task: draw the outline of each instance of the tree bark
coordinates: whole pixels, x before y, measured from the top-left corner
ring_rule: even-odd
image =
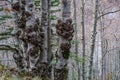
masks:
[[[82,23],[81,21],[82,29],[82,56],[83,60],[82,65],[82,79],[85,80],[85,74],[86,76],[85,69],[85,32],[84,19],[84,4],[85,4],[84,0],[82,0],[82,9],[81,7],[82,11]]]
[[[70,41],[72,40],[73,36],[73,32],[74,32],[72,24],[72,19],[70,18],[71,14],[70,7],[71,1],[69,0],[62,0],[62,20],[58,20],[56,27],[56,30],[58,31],[56,31],[59,37],[59,45],[56,56],[57,62],[55,68],[55,80],[66,80],[68,75],[68,71],[67,62],[69,57],[71,45]]]
[[[42,0],[41,4],[42,10],[41,24],[40,29],[42,38],[41,42],[42,44],[41,49],[41,53],[39,61],[39,65],[38,65],[40,73],[40,77],[41,76],[43,80],[50,80],[51,76],[51,70],[52,66],[51,63],[52,59],[51,46],[50,38],[51,34],[50,29],[50,0]]]
[[[75,41],[77,41],[75,44],[75,51],[76,57],[77,59],[79,55],[78,50],[78,42],[77,44],[78,40],[78,32],[77,27],[78,27],[77,23],[76,19],[77,21],[76,16],[77,18],[76,13],[77,5],[76,4],[76,0],[73,0],[74,11],[74,15],[72,16],[74,16],[75,28]],[[76,61],[77,67],[78,72],[78,77],[76,79],[80,80],[81,78],[81,76],[79,76],[81,74],[80,71],[80,62],[78,61]]]
[[[22,47],[20,46],[21,42],[19,38],[18,38],[20,34],[19,34],[21,31],[18,26],[20,26],[20,23],[19,25],[18,20],[20,20],[20,16],[21,14],[20,10],[17,10],[21,8],[19,8],[20,4],[19,5],[20,1],[16,0],[17,1],[14,0],[11,5],[13,9],[14,7],[16,10],[15,9],[13,14],[14,16],[14,20],[15,24],[14,29],[11,34],[14,36],[15,36],[15,40],[17,45],[19,46],[17,47]],[[22,53],[16,52],[14,52],[13,57],[17,65],[18,71],[20,71],[20,72],[24,70],[25,70],[25,62],[23,58],[23,51]],[[18,9],[15,8],[19,7],[18,8]]]
[[[22,64],[20,66],[24,64],[24,66],[22,66],[22,69],[26,69],[24,70],[26,71],[33,75],[33,76],[36,75],[37,70],[37,66],[40,55],[41,49],[40,51],[41,47],[41,41],[40,30],[38,29],[39,25],[39,19],[35,17],[35,8],[33,0],[23,0],[17,1],[18,0],[14,1],[13,0],[12,7],[12,8],[15,14],[13,15],[17,16],[17,19],[15,21],[16,25],[15,28],[15,32],[12,33],[16,36],[16,38],[23,44],[20,46],[22,50],[23,51],[21,56],[20,57],[21,60],[25,62],[23,64],[20,60],[20,64]],[[14,55],[14,58],[18,59],[18,57],[15,57],[18,55]]]
[[[92,42],[91,47],[90,60],[89,71],[89,75],[88,79],[90,80],[94,80],[92,79],[93,75],[93,59],[95,46],[96,34],[97,34],[96,30],[97,28],[97,24],[98,10],[98,0],[95,0],[95,6],[94,19],[93,31],[92,36]]]
[[[101,17],[101,42],[102,54],[102,61],[101,59],[102,63],[102,79],[105,80],[106,75],[105,77],[106,74],[105,73],[106,69],[105,71],[105,63],[106,59],[105,58],[107,57],[103,55],[107,53],[106,50],[107,52],[106,47],[107,47],[106,42],[104,36],[105,32],[104,34],[104,19],[105,18]]]

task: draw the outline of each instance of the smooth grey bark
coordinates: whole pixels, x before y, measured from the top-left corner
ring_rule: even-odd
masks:
[[[76,0],[73,0],[74,12],[74,16],[75,28],[75,40],[78,41],[78,38],[77,33],[78,35],[77,28],[77,23],[76,19],[77,21],[76,16],[76,7],[77,9],[76,4]],[[81,77],[79,76],[80,74],[80,65],[79,61],[76,61],[77,65],[78,73],[78,80],[80,80]],[[79,55],[78,50],[78,43],[75,43],[75,47],[76,59]]]
[[[73,32],[74,32],[72,24],[72,19],[70,17],[71,13],[70,9],[71,5],[69,4],[71,4],[71,0],[62,0],[62,20],[58,20],[56,27],[56,30],[58,31],[56,31],[59,37],[59,42],[58,49],[56,53],[56,57],[57,61],[55,68],[55,80],[66,80],[68,75],[67,62],[69,57],[71,45],[70,41],[72,40],[73,36]]]
[[[73,0],[74,10],[74,20],[76,24],[75,25],[75,40],[78,40],[77,32],[78,34],[77,29],[77,25],[76,21],[77,23],[76,19],[77,21],[76,16],[76,2],[77,1]],[[78,55],[78,43],[75,44],[75,48],[76,58]],[[79,75],[80,75],[80,63],[77,61],[75,62],[77,62],[78,74]],[[78,80],[80,80],[80,76],[79,77],[78,75]]]
[[[100,21],[101,23],[101,46],[102,50],[101,48],[102,52],[101,50],[102,54],[102,66],[101,64],[102,69],[102,73],[101,78],[104,80],[105,80],[106,75],[105,73],[106,69],[105,71],[106,67],[105,69],[106,65],[105,67],[106,56],[103,55],[107,53],[107,49],[106,40],[104,37],[105,33],[104,32],[104,17],[101,17]]]
[[[90,59],[89,63],[90,61],[89,70],[89,75],[88,79],[91,80],[93,80],[93,59],[95,46],[96,37],[97,31],[96,33],[97,28],[97,24],[98,10],[98,2],[100,1],[96,0],[95,1],[95,6],[94,19],[93,31],[92,35],[92,39],[91,48]]]
[[[85,11],[84,7],[85,3],[84,0],[82,0],[82,9],[81,7],[82,11],[82,23],[81,21],[82,29],[82,56],[83,60],[82,65],[82,79],[85,80],[86,75],[85,70],[85,32],[84,19],[84,11]]]
[[[47,54],[48,56],[47,52],[48,48],[48,40],[47,42],[48,38],[47,36],[48,22],[48,0],[42,0],[42,12],[41,25],[41,31],[43,32],[43,36],[42,40],[43,42],[42,55],[42,60],[40,60],[44,63],[48,63],[47,56],[48,58]]]
[[[41,25],[39,29],[40,29],[42,38],[41,43],[42,43],[41,46],[42,44],[41,49],[41,53],[39,61],[40,61],[38,66],[40,70],[40,76],[41,76],[43,80],[50,80],[51,76],[51,67],[52,67],[51,63],[52,57],[51,48],[51,44],[50,39],[51,41],[50,36],[51,36],[50,27],[50,0],[42,0],[41,2],[42,12],[41,21]]]
[[[51,22],[50,18],[51,14],[50,10],[51,8],[51,2],[52,1],[48,0],[48,26],[47,33],[48,37],[47,35],[48,39],[48,61],[51,62],[51,58],[53,57],[52,51],[51,48],[52,50],[51,43],[51,26],[50,28]]]
[[[118,66],[119,64],[118,68],[120,68],[120,49],[118,52],[118,62],[119,60]],[[118,74],[120,74],[120,70],[119,69]],[[118,75],[118,78],[120,78],[120,75]]]

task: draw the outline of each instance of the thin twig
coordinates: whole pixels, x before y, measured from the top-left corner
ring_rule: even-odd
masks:
[[[111,13],[115,13],[120,11],[120,8],[119,10],[108,12],[103,14],[99,16],[98,16],[97,20],[101,18],[101,17]]]

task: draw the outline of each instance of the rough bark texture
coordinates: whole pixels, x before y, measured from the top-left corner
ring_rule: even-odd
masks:
[[[40,56],[41,38],[40,34],[39,34],[40,32],[38,28],[39,26],[39,19],[35,17],[34,8],[34,4],[33,0],[23,0],[17,1],[18,0],[14,1],[13,0],[12,7],[13,11],[14,9],[15,16],[17,16],[17,19],[15,20],[16,24],[14,35],[15,34],[17,38],[18,39],[20,40],[22,44],[21,48],[23,52],[22,53],[21,57],[19,58],[15,56],[19,56],[18,55],[14,55],[15,60],[16,59],[20,59],[21,65],[19,66],[23,65],[23,62],[22,64],[21,60],[24,60],[24,63],[25,64],[22,68],[24,67],[26,71],[30,72],[34,72],[35,75],[37,68],[36,66],[38,62]]]
[[[21,31],[19,27],[20,25],[18,21],[19,20],[20,22],[20,14],[21,16],[20,7],[20,2],[18,0],[14,1],[13,0],[12,7],[14,11],[14,15],[13,13],[15,21],[15,25],[14,29],[12,33],[13,36],[15,36],[15,38],[18,43],[17,43],[19,46],[20,48],[20,39],[19,38]],[[21,53],[17,52],[16,54],[16,51],[13,55],[13,57],[16,63],[19,70],[20,71],[24,70],[25,68],[25,63],[23,59],[23,52]]]
[[[69,0],[62,0],[62,5],[63,9],[62,16],[62,20],[58,20],[57,24],[56,25],[56,30],[58,31],[56,31],[59,37],[59,47],[57,51],[56,56],[57,62],[55,68],[55,80],[66,80],[67,78],[68,72],[67,61],[69,57],[71,45],[70,41],[72,40],[73,36],[73,32],[74,32],[72,24],[72,19],[70,17],[70,12],[71,14],[70,9],[70,5],[71,1]]]

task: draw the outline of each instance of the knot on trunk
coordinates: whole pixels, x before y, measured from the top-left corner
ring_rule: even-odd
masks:
[[[72,23],[72,19],[67,19],[66,22],[64,22],[60,20],[59,19],[56,25],[57,33],[57,34],[65,39],[69,41],[71,41],[73,37],[73,33],[74,31]]]
[[[71,45],[69,41],[71,41],[72,40],[74,31],[72,23],[72,19],[68,18],[70,19],[67,19],[64,23],[62,20],[58,20],[56,25],[57,33],[61,38],[64,38],[62,39],[68,41],[66,42],[61,42],[60,46],[60,50],[62,54],[62,56],[64,59],[68,59],[69,57],[69,56]]]
[[[17,2],[12,3],[12,9],[16,11],[20,11],[21,5],[20,7],[20,2],[17,1]]]
[[[61,43],[60,47],[62,55],[63,55],[63,58],[68,59],[69,57],[70,50],[71,46],[70,43]]]
[[[29,32],[31,33],[27,33],[26,36],[26,40],[31,43],[35,45],[38,45],[41,41],[39,34],[36,32]]]
[[[26,0],[21,0],[21,3],[25,5],[26,5]]]
[[[38,23],[39,25],[39,21],[40,20],[36,19],[35,18],[34,23],[33,25],[26,26],[25,29],[23,29],[19,37],[21,40],[26,41],[34,45],[40,45],[41,43],[41,35],[39,33],[38,25],[39,27]]]
[[[37,46],[34,47],[29,49],[29,52],[28,52],[31,58],[32,57],[37,58],[39,54],[40,53],[38,53],[40,49],[38,48],[40,47],[35,47]]]
[[[17,20],[18,28],[25,28],[26,24],[26,18],[25,17],[21,17],[21,18]]]
[[[21,70],[22,68],[23,70],[25,65],[23,60],[24,58],[20,55],[18,55],[14,53],[13,55],[13,59],[14,58],[16,63],[18,63],[17,66],[20,66]]]
[[[70,43],[61,43],[60,48],[62,49],[60,50],[67,51],[71,48],[71,47]]]

